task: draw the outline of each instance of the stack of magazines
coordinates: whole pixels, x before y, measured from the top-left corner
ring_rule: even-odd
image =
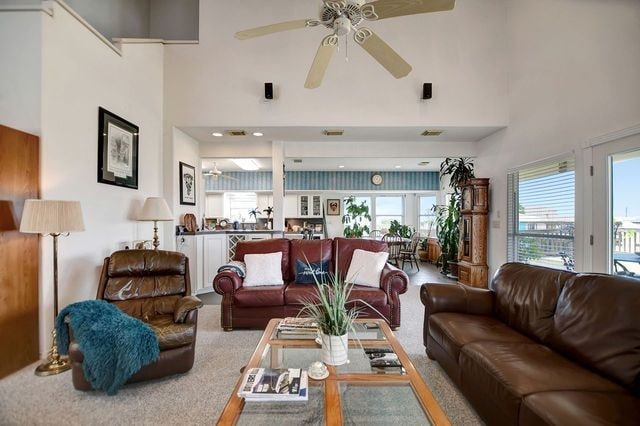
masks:
[[[388,347],[382,348],[365,348],[364,350],[369,359],[371,367],[379,368],[402,367],[402,365],[396,354],[394,353],[392,349]]]
[[[307,372],[303,370],[294,368],[288,369],[252,368],[245,375],[239,391],[238,396],[243,398],[247,401],[271,402],[284,401],[308,401],[308,379]]]
[[[313,320],[309,318],[305,318],[287,317],[282,320],[278,325],[277,329],[279,333],[284,334],[309,334],[316,335],[319,330],[318,325]]]

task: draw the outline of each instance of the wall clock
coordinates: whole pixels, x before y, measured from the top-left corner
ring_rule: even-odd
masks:
[[[374,185],[381,185],[383,182],[383,178],[381,174],[376,173],[371,176],[371,183]]]

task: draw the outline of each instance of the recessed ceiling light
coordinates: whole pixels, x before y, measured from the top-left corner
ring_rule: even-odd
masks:
[[[260,169],[260,165],[253,159],[231,159],[233,162],[244,170],[253,171],[258,170]]]
[[[399,165],[395,165],[395,167],[394,165],[395,169],[399,169],[403,166]]]
[[[441,130],[427,129],[420,135],[425,136],[438,136],[442,134],[444,132]]]
[[[261,132],[253,132],[252,135],[256,137],[261,137],[265,135]]]
[[[338,165],[338,168],[342,169],[346,166],[343,165]]]
[[[223,135],[223,133],[219,132],[214,132],[213,131],[212,136],[217,137],[222,137]]]

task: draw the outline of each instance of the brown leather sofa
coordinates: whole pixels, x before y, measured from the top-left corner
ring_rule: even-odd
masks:
[[[136,382],[189,371],[192,367],[194,362],[198,309],[203,303],[191,294],[191,289],[188,259],[184,254],[170,251],[138,250],[123,250],[114,253],[104,261],[96,298],[105,300],[115,305],[124,312],[145,322],[155,331],[160,348],[159,358],[154,362],[144,367],[129,379],[127,383]],[[84,358],[80,348],[73,338],[73,330],[70,330],[71,341],[69,347],[69,356],[72,362],[72,379],[75,388],[81,390],[92,390],[91,384],[84,377],[82,363]]]
[[[338,273],[342,275],[347,273],[354,250],[359,249],[375,252],[388,251],[387,244],[380,241],[361,239],[336,238],[320,240],[298,240],[278,239],[244,242],[238,244],[233,260],[243,261],[246,254],[282,252],[282,273],[285,284],[280,286],[243,287],[243,279],[233,272],[225,271],[217,274],[213,281],[214,290],[223,296],[221,315],[221,322],[224,330],[229,331],[235,328],[264,328],[270,319],[297,315],[302,307],[303,300],[309,300],[316,294],[315,285],[294,283],[296,260],[314,262],[329,260],[329,271],[335,272],[334,262],[338,262]],[[376,288],[354,285],[349,300],[364,300],[382,315],[360,303],[364,310],[360,317],[382,318],[386,320],[392,328],[400,327],[400,302],[399,295],[406,292],[408,281],[406,273],[388,263],[382,271],[380,286]]]
[[[437,361],[466,396],[481,417],[490,425],[640,425],[640,282],[627,278],[596,274],[578,274],[522,264],[504,264],[493,278],[490,291],[457,285],[423,284],[420,298],[425,306],[424,342],[428,356]]]

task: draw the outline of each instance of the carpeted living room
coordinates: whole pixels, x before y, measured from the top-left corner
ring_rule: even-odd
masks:
[[[640,201],[634,194],[640,178],[640,2],[634,0],[262,0],[0,0],[0,424],[229,424],[640,425]]]

